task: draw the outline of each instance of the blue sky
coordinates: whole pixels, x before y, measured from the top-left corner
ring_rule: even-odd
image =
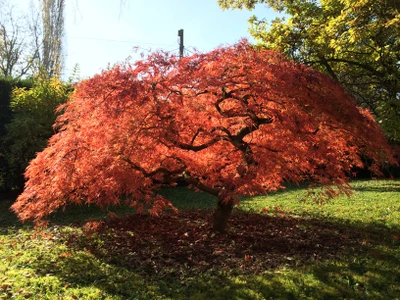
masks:
[[[124,60],[131,55],[133,61],[139,59],[139,55],[132,52],[133,47],[138,46],[147,50],[162,49],[178,53],[178,29],[184,29],[184,42],[186,49],[191,51],[195,48],[202,52],[210,51],[220,45],[232,44],[244,37],[250,38],[248,31],[248,19],[252,14],[272,20],[278,15],[264,5],[260,5],[252,12],[245,10],[241,11],[221,10],[216,0],[123,0],[67,0],[66,15],[65,73],[63,77],[68,77],[75,64],[79,65],[81,78],[87,78],[115,63]],[[30,0],[13,0],[22,3]]]

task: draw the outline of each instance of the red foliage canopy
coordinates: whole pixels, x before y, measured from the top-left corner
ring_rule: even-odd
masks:
[[[133,65],[121,65],[81,83],[69,102],[59,109],[64,112],[58,119],[55,126],[58,132],[50,139],[48,147],[33,160],[27,169],[25,189],[12,208],[22,220],[31,219],[39,220],[61,206],[71,203],[83,203],[103,205],[119,203],[122,199],[141,209],[143,203],[152,204],[152,213],[157,214],[170,203],[160,197],[153,197],[153,190],[161,185],[186,180],[191,186],[218,196],[220,202],[232,202],[239,195],[252,195],[280,189],[285,181],[300,182],[306,180],[326,185],[333,184],[346,188],[346,178],[355,166],[362,167],[361,154],[378,163],[390,156],[384,136],[368,112],[359,110],[353,103],[352,98],[333,80],[303,65],[288,61],[276,52],[255,49],[244,40],[234,46],[218,49],[206,54],[198,54],[182,59],[160,52],[155,53]]]

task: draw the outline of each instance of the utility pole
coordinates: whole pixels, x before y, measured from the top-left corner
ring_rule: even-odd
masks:
[[[179,46],[179,54],[180,58],[183,58],[184,52],[184,30],[182,29],[181,28],[178,32],[178,36],[180,37]]]

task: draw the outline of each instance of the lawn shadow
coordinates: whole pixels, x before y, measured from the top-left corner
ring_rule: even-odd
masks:
[[[400,191],[400,180],[399,183],[397,186],[392,184],[382,184],[375,186],[362,186],[356,185],[352,186],[352,188],[354,191],[361,192],[366,192],[385,193],[399,193]]]
[[[396,252],[399,246],[400,227],[390,228],[360,223],[344,224],[340,221],[286,216],[273,216],[238,212],[232,217],[230,231],[226,234],[213,234],[209,222],[209,212],[198,211],[182,212],[179,216],[171,215],[155,219],[148,216],[133,216],[102,222],[96,230],[85,237],[72,235],[68,237],[69,246],[74,249],[87,249],[100,260],[117,267],[121,267],[165,286],[175,285],[174,293],[170,288],[160,289],[164,296],[175,298],[186,298],[202,291],[202,295],[216,299],[222,299],[228,294],[237,299],[251,299],[250,294],[255,293],[265,296],[289,299],[298,297],[300,293],[328,297],[335,296],[355,298],[367,297],[369,293],[392,295],[399,291],[400,271],[391,269],[400,264],[400,253]],[[302,270],[312,275],[316,283],[311,284],[297,281]],[[291,285],[275,276],[275,272],[282,274],[283,269],[288,274],[286,279]],[[246,285],[233,279],[246,275]],[[381,285],[389,286],[385,290],[381,289]]]

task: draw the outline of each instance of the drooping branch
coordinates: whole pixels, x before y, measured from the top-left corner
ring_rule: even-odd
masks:
[[[199,152],[200,151],[206,149],[219,142],[223,140],[229,140],[227,137],[223,136],[218,136],[213,138],[207,142],[200,145],[195,145],[191,144],[183,143],[179,141],[175,140],[172,141],[173,145],[183,150],[187,150],[195,152]]]
[[[224,111],[220,106],[221,103],[228,99],[233,99],[238,100],[242,103],[246,104],[247,100],[247,98],[246,97],[245,101],[234,96],[232,91],[227,92],[224,86],[222,89],[222,97],[215,102],[215,107],[220,115],[226,118],[240,117],[244,117],[248,115],[248,112],[245,110],[239,112],[232,110]]]
[[[202,183],[196,178],[192,177],[188,172],[185,172],[183,177],[186,182],[194,186],[200,190],[204,192],[208,193],[217,197],[218,197],[218,195],[221,190],[221,188],[215,187],[211,187],[206,185]]]
[[[233,137],[234,140],[242,141],[245,136],[259,129],[259,126],[265,124],[270,124],[273,122],[273,118],[268,117],[266,118],[259,118],[256,117],[252,118],[253,122],[252,126],[248,126],[244,127],[235,135]]]
[[[142,173],[144,177],[149,178],[153,177],[157,175],[161,175],[165,177],[166,178],[170,179],[174,176],[182,174],[185,170],[187,166],[183,165],[179,168],[174,170],[170,170],[170,169],[164,167],[160,167],[154,170],[149,172],[147,171],[142,167],[134,163],[127,157],[123,157],[123,160],[128,163],[131,168]]]

